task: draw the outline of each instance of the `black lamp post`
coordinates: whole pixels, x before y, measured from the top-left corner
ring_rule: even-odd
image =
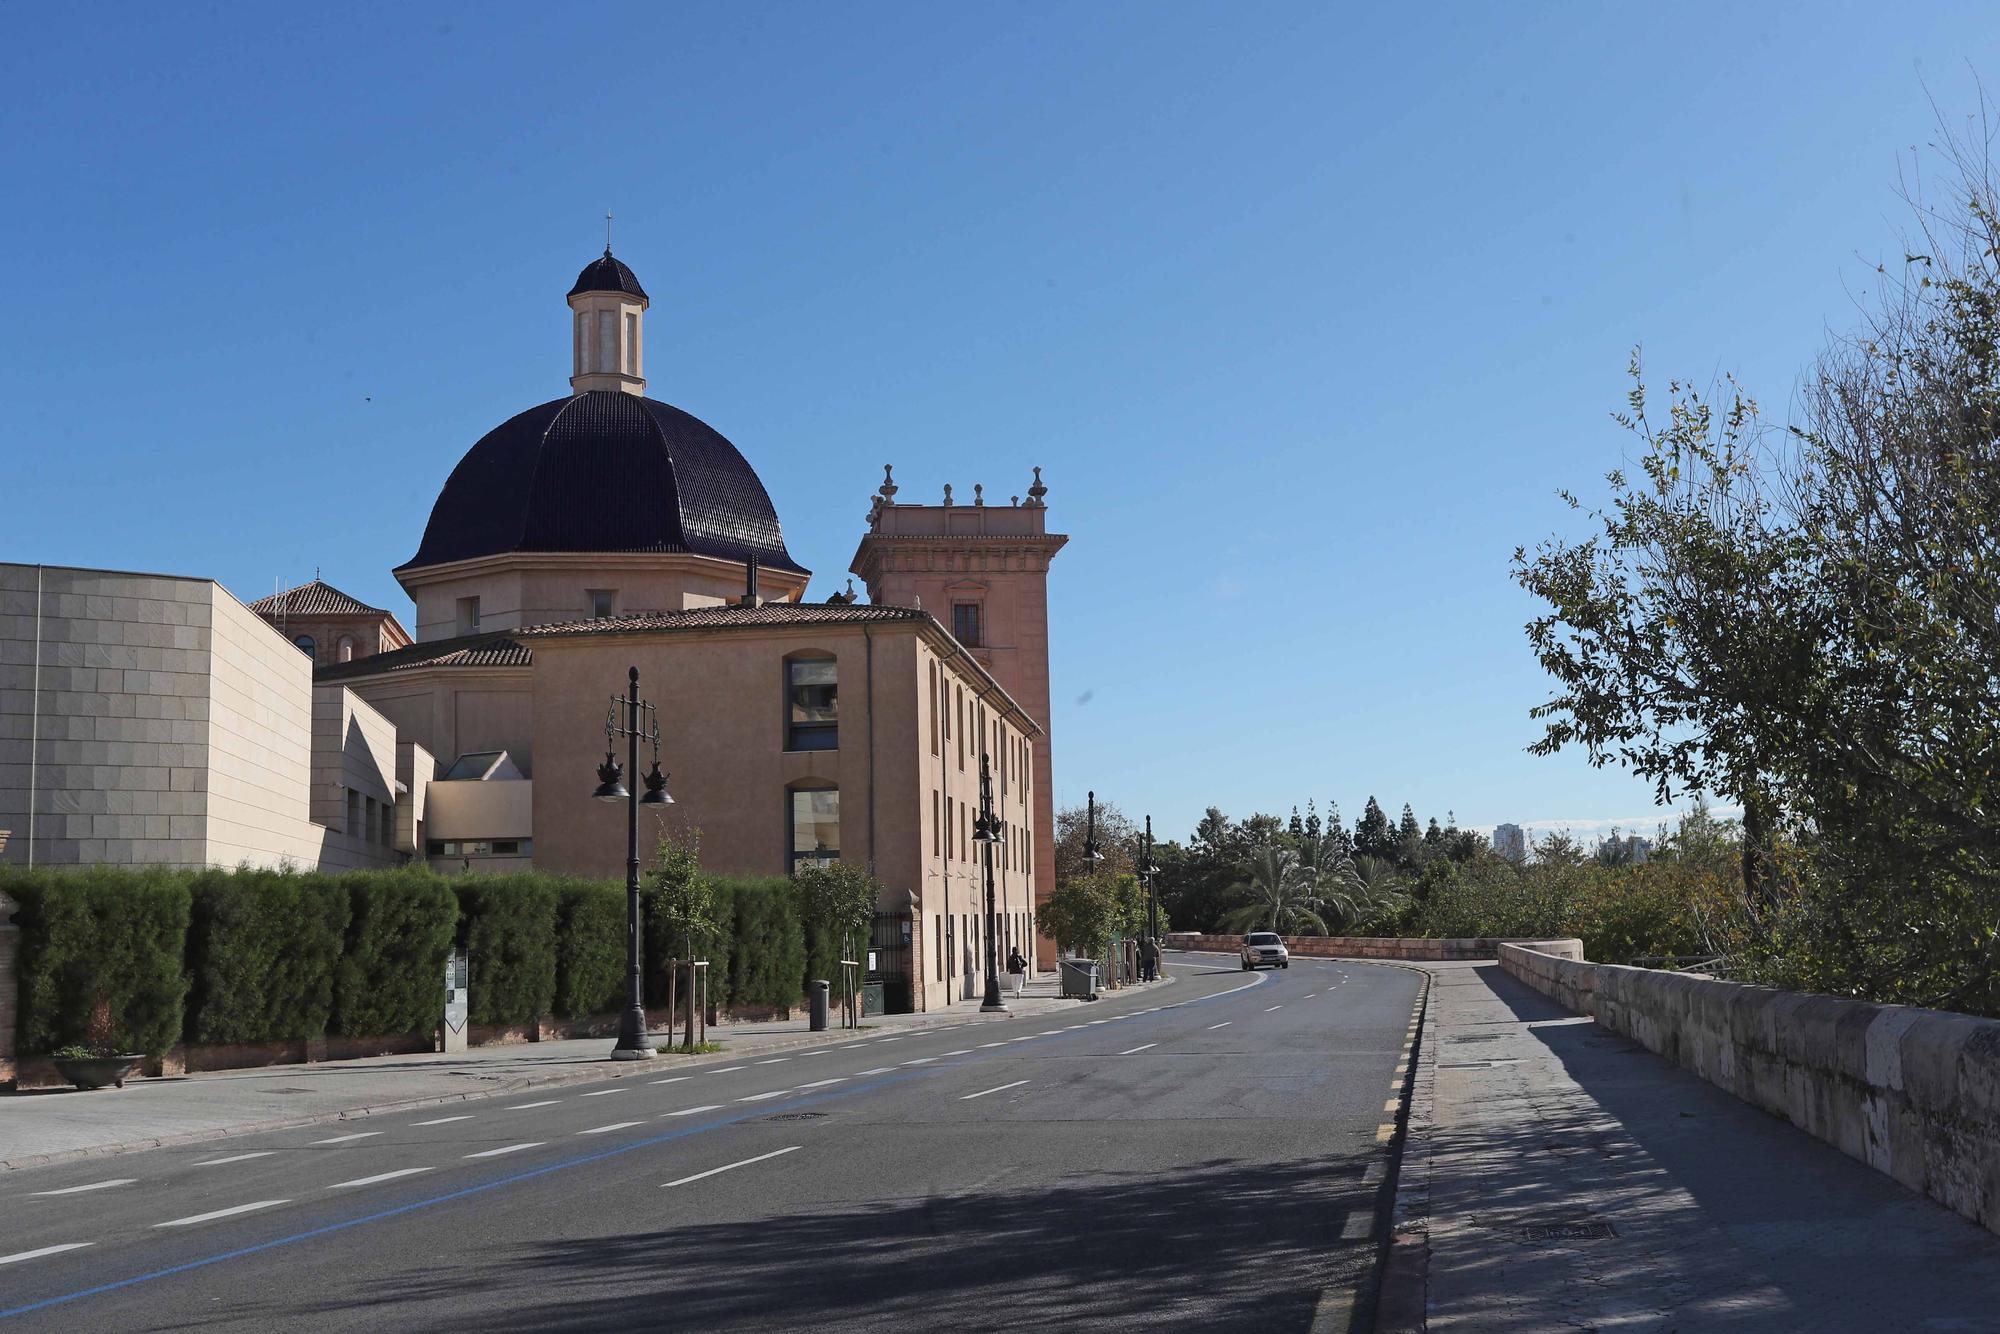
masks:
[[[994,864],[994,847],[1007,841],[1005,826],[993,815],[990,763],[989,756],[982,752],[981,767],[980,814],[975,818],[973,840],[984,844],[985,912],[985,987],[980,1012],[1005,1014],[1010,1012],[1003,1002],[997,972]]]
[[[659,762],[659,733],[656,707],[639,699],[639,669],[630,669],[628,696],[613,697],[606,721],[607,750],[604,764],[598,770],[600,784],[592,794],[595,799],[609,803],[624,801],[627,806],[628,857],[627,861],[629,994],[612,1060],[644,1059],[655,1054],[644,1011],[641,936],[641,906],[638,849],[638,807],[673,804]],[[637,772],[639,740],[650,739],[655,753],[651,770],[644,777],[645,794],[640,796],[622,783],[623,771],[614,756],[615,740],[621,737],[628,739],[629,770]]]
[[[1087,793],[1088,802],[1087,831],[1083,852],[1086,862],[1086,875],[1095,875],[1097,868],[1096,864],[1105,858],[1095,838],[1095,804],[1094,790]]]
[[[1160,868],[1155,865],[1152,858],[1152,837],[1150,814],[1146,817],[1144,841],[1140,872],[1146,889],[1148,902],[1148,934],[1156,951],[1160,944],[1159,918],[1155,878]],[[1156,982],[1159,955],[1155,954]]]

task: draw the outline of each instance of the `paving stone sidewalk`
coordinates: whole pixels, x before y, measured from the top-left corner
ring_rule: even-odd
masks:
[[[1490,963],[1428,965],[1433,981],[1410,1111],[1410,1137],[1399,1188],[1398,1231],[1428,1231],[1428,1328],[1433,1331],[1815,1331],[2000,1331],[2000,1238],[1543,997]]]
[[[0,1095],[0,1170],[202,1140],[577,1082],[644,1075],[656,1078],[669,1066],[711,1064],[792,1047],[847,1042],[887,1032],[973,1023],[1003,1023],[1083,1004],[1057,998],[1053,975],[1030,984],[1023,998],[1008,998],[1012,1016],[982,1016],[975,1001],[930,1014],[869,1016],[860,1034],[839,1029],[811,1034],[806,1019],[724,1025],[708,1030],[724,1051],[704,1056],[660,1055],[646,1061],[609,1061],[612,1037],[480,1047],[461,1054],[418,1053],[302,1065],[287,1065],[128,1081],[124,1090],[35,1090]]]

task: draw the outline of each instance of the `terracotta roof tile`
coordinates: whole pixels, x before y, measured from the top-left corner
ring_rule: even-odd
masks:
[[[331,683],[386,673],[430,667],[501,667],[528,666],[532,661],[530,650],[505,631],[414,644],[404,649],[377,654],[319,668],[314,677],[316,683]]]
[[[386,609],[369,606],[318,579],[308,583],[259,600],[250,604],[250,610],[261,615],[277,615],[284,614],[302,616],[335,615],[390,615]]]
[[[919,621],[928,619],[927,613],[917,609],[876,605],[774,602],[752,607],[731,605],[550,623],[514,632],[527,639],[608,633]]]

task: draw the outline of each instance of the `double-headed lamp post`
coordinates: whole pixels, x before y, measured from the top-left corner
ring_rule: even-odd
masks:
[[[1153,843],[1150,814],[1146,818],[1143,850],[1140,866],[1140,874],[1146,889],[1148,904],[1148,935],[1156,951],[1160,944],[1159,920],[1155,878],[1160,868],[1153,863],[1152,852]],[[1156,974],[1154,980],[1158,980],[1156,963]]]
[[[1087,793],[1087,829],[1083,851],[1086,862],[1085,875],[1096,875],[1097,864],[1105,858],[1095,837],[1095,809],[1094,790]]]
[[[651,1057],[654,1053],[644,1010],[638,841],[638,807],[673,804],[659,762],[659,732],[656,707],[639,699],[639,671],[635,665],[630,668],[627,696],[613,697],[605,723],[607,750],[593,798],[609,803],[624,801],[627,806],[628,857],[627,861],[629,994],[612,1060],[630,1060]],[[651,770],[644,777],[645,794],[641,796],[622,781],[625,772],[637,772],[639,743],[642,738],[652,742],[654,756]],[[628,768],[621,769],[614,756],[615,742],[620,736],[628,740]]]
[[[1007,835],[1004,823],[996,818],[993,811],[990,757],[982,751],[981,764],[979,815],[975,818],[973,841],[984,844],[985,920],[985,987],[980,1013],[1010,1013],[1002,998],[997,971],[994,859],[994,846],[1006,844]]]

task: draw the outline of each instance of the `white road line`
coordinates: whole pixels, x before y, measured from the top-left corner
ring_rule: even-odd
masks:
[[[87,1184],[58,1189],[31,1193],[37,1197],[46,1197],[63,1196],[90,1192],[135,1183],[136,1179],[110,1179]]]
[[[1013,1042],[1018,1042],[1030,1040],[1040,1035],[1033,1034],[1029,1034],[1013,1038],[1008,1041]]]
[[[34,1250],[0,1256],[0,1265],[6,1265],[89,1247],[95,1243],[88,1242],[58,1244]]]
[[[625,1092],[629,1090],[621,1088],[606,1089],[589,1092],[580,1095],[586,1097],[607,1096],[612,1094]]]
[[[973,1049],[959,1049],[943,1053],[943,1056],[947,1057],[971,1054]]]
[[[1374,1233],[1374,1222],[1372,1214],[1358,1211],[1348,1215],[1342,1234],[1342,1240],[1353,1241],[1368,1240]]]
[[[826,1054],[828,1049],[823,1048],[821,1049],[800,1053],[801,1058],[810,1057]]]
[[[1234,1021],[1225,1021],[1209,1026],[1209,1031],[1214,1031],[1223,1027],[1230,1026]]]
[[[474,1119],[471,1114],[444,1117],[411,1123],[414,1126],[432,1126]]]
[[[914,1066],[929,1063],[937,1059],[934,1055],[933,1057],[918,1058],[901,1063],[906,1066]]]
[[[1129,1055],[1144,1051],[1157,1046],[1157,1042],[1142,1045],[1120,1053],[1120,1055]]]
[[[878,1040],[881,1042],[886,1043],[904,1040],[902,1036],[896,1036],[894,1037],[886,1037]]]
[[[275,1199],[253,1202],[156,1224],[155,1228],[188,1226],[288,1203],[288,1200]]]
[[[768,1065],[772,1064],[783,1063],[791,1058],[773,1058],[755,1062],[758,1065]]]
[[[580,1135],[596,1135],[633,1127],[643,1124],[639,1121],[625,1121],[592,1128],[576,1132]]]
[[[562,1099],[551,1099],[538,1101],[525,1104],[517,1104],[504,1108],[504,1110],[524,1110],[556,1105]]]
[[[874,1075],[890,1073],[893,1071],[893,1067],[879,1067],[858,1072],[857,1077],[862,1077]]]
[[[789,1093],[791,1089],[779,1089],[738,1098],[737,1102],[755,1102],[783,1096]]]
[[[968,1095],[964,1095],[958,1100],[971,1100],[1024,1085],[1030,1081],[1020,1080],[1014,1082]]]
[[[669,1117],[682,1117],[722,1109],[722,1104],[709,1104],[690,1107],[663,1114],[662,1119]]]
[[[994,1042],[979,1044],[981,1049],[994,1048],[1008,1045],[1003,1040]]]
[[[256,1151],[247,1153],[200,1161],[192,1165],[199,1166],[205,1166],[224,1165],[273,1155],[274,1151]]]
[[[1093,1026],[1102,1024],[1109,1021],[1102,1019],[1087,1021],[1087,1026]]]
[[[314,1146],[346,1143],[381,1135],[381,1130],[371,1132],[358,1132],[311,1142]]]
[[[1319,993],[1305,993],[1307,994],[1303,997],[1307,999],[1313,998]]]
[[[800,1146],[790,1147],[671,1181],[663,1184],[662,1188],[669,1188],[687,1184],[728,1171],[778,1157],[797,1150]]]
[[[739,1071],[748,1068],[747,1066],[735,1066],[733,1067],[724,1067],[708,1071],[705,1073],[714,1074],[727,1073]]]
[[[1046,1030],[1036,1036],[1045,1036],[1054,1035],[1062,1031],[1061,1029],[1053,1029],[1049,1030]]]
[[[844,1082],[847,1077],[836,1077],[804,1084],[798,1087],[802,1090],[824,1087]]]
[[[360,1187],[429,1172],[434,1169],[427,1167],[415,1167],[391,1171],[366,1177],[333,1184],[327,1189],[342,1189]]]
[[[1265,1008],[1265,1012],[1268,1013],[1284,1008],[1285,1007],[1281,1004]]]
[[[689,1076],[677,1076],[657,1080],[649,1081],[650,1084],[657,1085],[669,1084],[679,1082],[684,1082],[690,1078]]]
[[[525,1142],[464,1155],[465,1159],[474,1159],[494,1157],[542,1146],[543,1142]]]

